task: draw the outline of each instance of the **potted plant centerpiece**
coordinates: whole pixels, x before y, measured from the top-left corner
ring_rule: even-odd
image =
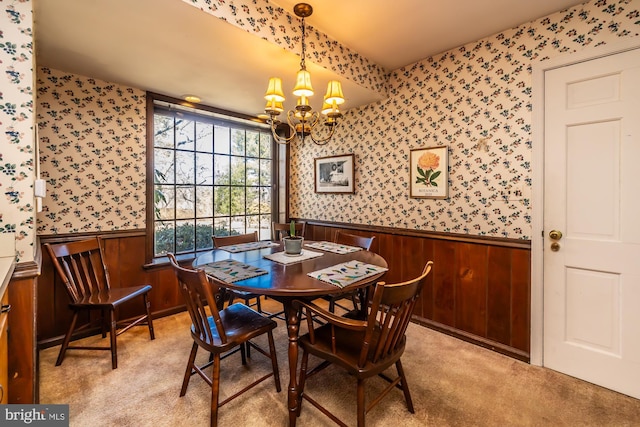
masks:
[[[284,246],[286,255],[301,255],[302,252],[303,236],[297,236],[295,233],[295,221],[291,220],[290,225],[289,236],[283,237]]]

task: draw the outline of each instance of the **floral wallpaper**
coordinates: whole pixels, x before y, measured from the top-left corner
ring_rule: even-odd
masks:
[[[640,16],[638,0],[594,0],[585,4],[500,33],[391,72],[388,77],[388,98],[383,101],[347,111],[336,138],[326,146],[317,146],[310,142],[292,145],[291,216],[349,223],[521,239],[531,239],[531,63],[626,37],[637,37],[640,31]],[[43,212],[38,215],[38,233],[43,234],[143,228],[145,217],[145,96],[143,91],[41,67],[37,77],[37,116],[43,177],[50,182]],[[449,160],[447,199],[418,199],[409,197],[409,157],[411,149],[447,145]],[[356,161],[355,195],[314,194],[314,158],[354,152]],[[246,22],[264,20],[266,0],[253,0],[249,6],[233,6],[236,2],[183,0],[234,12]],[[26,150],[26,142],[18,148]]]
[[[40,146],[41,177],[47,181],[47,196],[44,200],[43,211],[38,214],[37,230],[39,234],[53,234],[145,228],[146,96],[144,91],[47,68],[38,68],[37,73],[37,96],[36,107]]]
[[[318,147],[308,141],[303,147],[293,144],[291,188],[295,188],[290,201],[291,216],[359,224],[522,239],[531,239],[531,122],[532,63],[586,47],[615,41],[623,37],[638,36],[640,29],[640,3],[636,0],[596,0],[460,47],[391,72],[389,84],[389,99],[346,112],[337,137],[326,146]],[[449,197],[445,200],[409,198],[409,155],[412,148],[447,146],[449,155]],[[356,160],[356,193],[352,195],[314,194],[314,158],[354,152]]]
[[[254,0],[243,2],[238,2],[223,0],[183,0],[183,1],[249,32],[291,51],[298,53],[301,45],[300,19],[291,11],[287,11],[264,0]],[[306,59],[334,72],[366,88],[386,94],[387,88],[387,77],[388,71],[359,54],[331,39],[326,35],[316,30],[305,21],[306,31],[305,41],[308,48]]]
[[[16,249],[19,262],[33,261],[35,235],[34,226],[35,214],[33,184],[35,178],[34,165],[33,90],[33,75],[32,71],[33,53],[32,15],[31,2],[27,0],[0,0],[0,68],[2,72],[0,88],[0,128],[2,141],[0,147],[0,233],[16,233]]]

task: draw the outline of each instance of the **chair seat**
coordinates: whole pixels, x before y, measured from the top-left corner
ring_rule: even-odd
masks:
[[[233,293],[240,298],[252,298],[262,295],[246,291],[232,290],[230,290],[228,291]]]
[[[85,308],[115,307],[125,302],[148,292],[152,289],[151,285],[141,285],[139,286],[116,288],[112,288],[108,290],[103,290],[98,293],[91,294],[84,297],[75,302],[70,303],[70,307]]]
[[[263,295],[259,294],[245,291],[231,290],[226,290],[230,297],[234,299],[240,299],[245,300],[246,305],[251,306],[258,306],[257,302],[253,304],[248,304],[248,300],[254,299],[258,299]]]
[[[254,338],[270,330],[272,330],[277,326],[276,322],[258,313],[244,304],[236,303],[218,312],[224,329],[227,340],[227,343],[223,345],[215,325],[213,317],[209,316],[207,319],[209,323],[214,340],[213,344],[216,352],[223,352],[250,339]],[[200,336],[192,325],[191,331],[193,338],[200,341]],[[203,343],[203,346],[208,346],[212,343]]]
[[[342,367],[357,378],[366,378],[376,374],[382,372],[395,363],[403,354],[406,338],[403,336],[399,344],[398,351],[391,357],[377,361],[375,364],[368,361],[363,366],[359,367],[358,364],[365,332],[336,328],[335,333],[335,342],[336,352],[333,351],[332,347],[331,324],[326,324],[315,329],[315,343],[311,344],[310,339],[308,334],[301,336],[298,342],[301,347],[306,351],[332,363],[336,364]],[[374,330],[370,346],[369,357],[371,357],[380,334],[380,330],[378,326]]]

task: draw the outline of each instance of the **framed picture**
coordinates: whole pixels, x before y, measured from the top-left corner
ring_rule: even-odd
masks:
[[[355,193],[354,186],[355,173],[354,168],[354,154],[347,154],[345,155],[333,156],[314,159],[315,171],[315,193],[334,193],[351,194]]]
[[[448,197],[448,147],[446,146],[433,147],[416,149],[412,149],[410,153],[410,197],[417,198],[428,198],[443,199]]]

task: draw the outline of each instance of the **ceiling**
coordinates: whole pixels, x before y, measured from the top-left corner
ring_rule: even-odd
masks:
[[[264,107],[263,96],[269,76],[282,76],[285,95],[291,90],[300,63],[297,55],[200,10],[181,0],[33,0],[36,65],[43,66],[176,97],[192,94],[200,96],[204,104],[254,116],[261,113]],[[314,12],[305,22],[336,41],[390,71],[431,56],[584,2],[584,0],[392,0],[319,0],[312,4]],[[381,100],[381,94],[339,78],[333,73],[307,61],[317,93],[322,93],[328,79],[341,79],[346,99],[345,109]],[[298,0],[269,0],[290,13]]]

